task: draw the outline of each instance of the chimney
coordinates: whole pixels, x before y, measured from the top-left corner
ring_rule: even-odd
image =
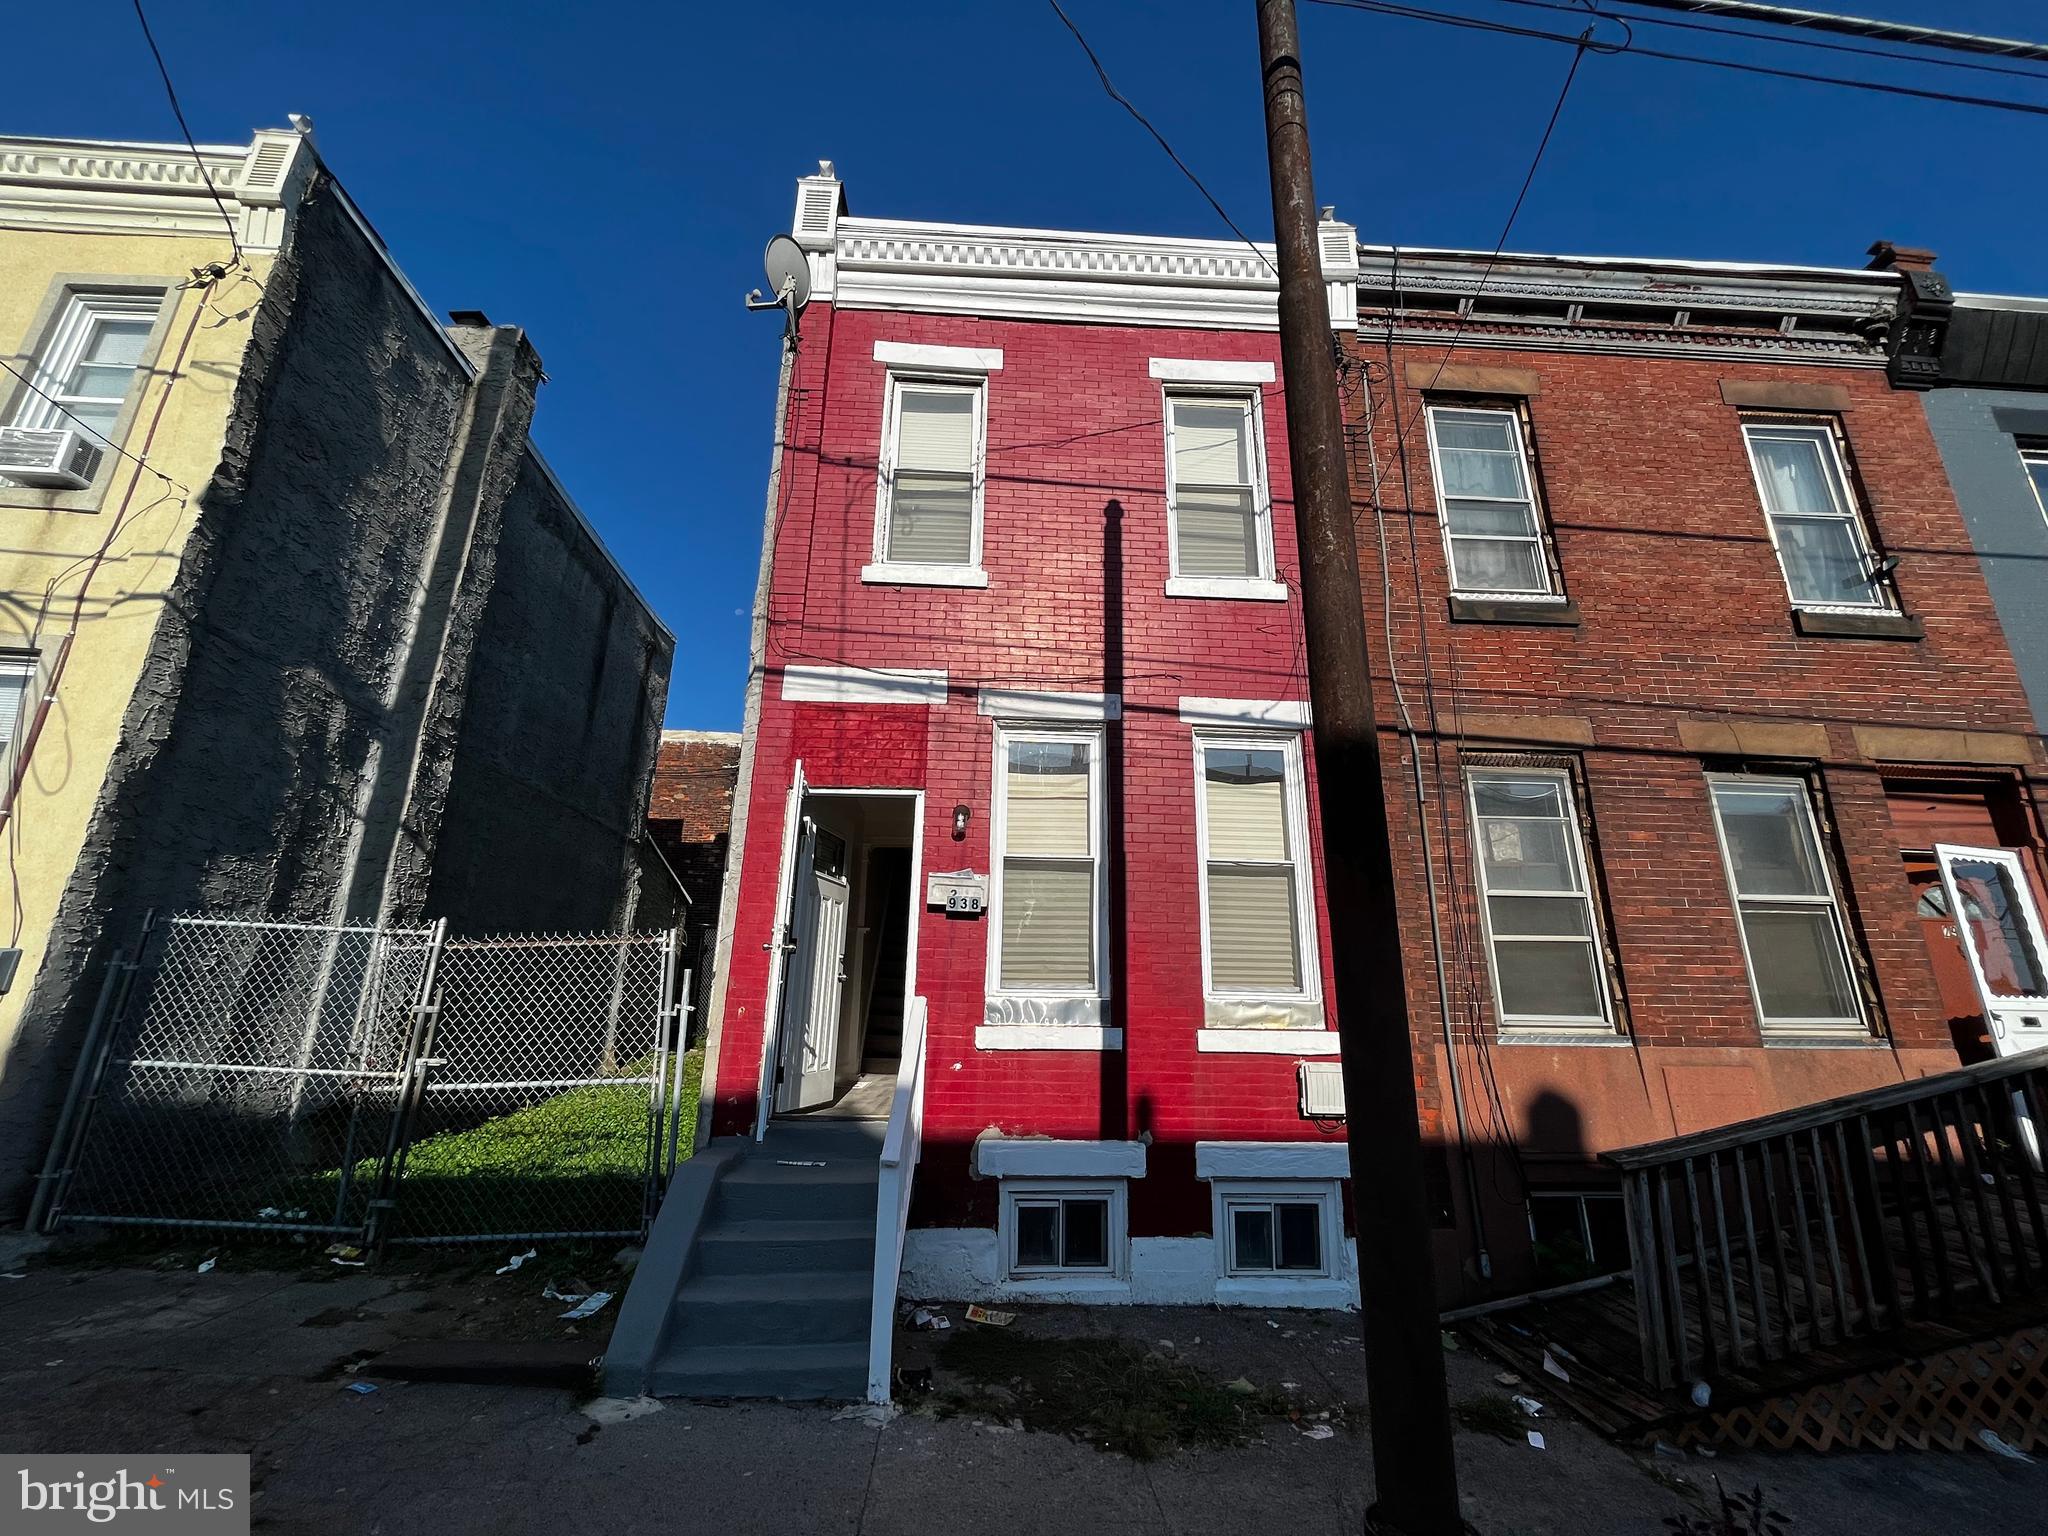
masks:
[[[479,310],[451,310],[449,314],[449,320],[452,325],[459,328],[487,328],[492,325],[486,314]]]
[[[1882,271],[1923,272],[1933,270],[1937,254],[1929,249],[1898,245],[1888,240],[1879,240],[1870,246],[1867,253],[1870,258],[1865,270]]]

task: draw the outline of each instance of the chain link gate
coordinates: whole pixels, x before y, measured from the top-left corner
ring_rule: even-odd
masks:
[[[76,1223],[310,1233],[368,1244],[640,1236],[672,1164],[683,1008],[674,933],[541,936],[448,940],[444,928],[401,930],[179,916],[144,932],[145,965],[115,957],[39,1188],[31,1227]]]

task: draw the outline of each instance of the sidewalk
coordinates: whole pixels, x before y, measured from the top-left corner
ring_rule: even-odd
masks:
[[[541,1533],[697,1529],[729,1536],[795,1531],[868,1536],[1125,1532],[1178,1536],[1264,1531],[1357,1533],[1370,1492],[1367,1438],[1344,1430],[1317,1441],[1280,1422],[1252,1446],[1178,1453],[1146,1464],[981,1417],[910,1413],[880,1427],[826,1408],[676,1403],[629,1422],[595,1425],[568,1392],[384,1382],[369,1396],[344,1391],[352,1360],[408,1338],[448,1337],[541,1288],[535,1274],[438,1276],[362,1270],[197,1272],[182,1258],[177,1269],[87,1268],[30,1260],[24,1280],[0,1280],[0,1446],[16,1451],[252,1450],[256,1531],[283,1533]],[[1469,1516],[1483,1536],[1664,1533],[1666,1515],[1698,1510],[1711,1473],[1743,1488],[1760,1481],[1798,1536],[1877,1536],[1959,1528],[2012,1533],[2048,1529],[2048,1469],[1977,1455],[1655,1457],[1619,1451],[1576,1423],[1545,1419],[1546,1450],[1463,1430],[1457,1442]],[[1364,1398],[1353,1319],[1339,1315],[1150,1309],[1038,1310],[1018,1323],[1019,1338],[1112,1335],[1146,1342],[1225,1380],[1240,1375],[1264,1388],[1287,1382],[1324,1401]],[[1498,1391],[1491,1364],[1463,1350],[1448,1357],[1456,1401]],[[913,1365],[941,1335],[906,1340]]]

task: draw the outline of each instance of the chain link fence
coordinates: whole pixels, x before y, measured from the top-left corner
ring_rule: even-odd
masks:
[[[177,916],[145,936],[142,964],[122,955],[114,961],[49,1159],[31,1225],[70,1223],[294,1231],[371,1244],[633,1237],[643,1233],[677,1153],[684,1009],[675,933],[518,936],[448,940],[444,929],[396,930]]]

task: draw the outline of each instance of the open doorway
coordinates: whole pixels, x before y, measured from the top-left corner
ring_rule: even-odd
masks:
[[[900,1058],[903,1019],[914,985],[915,890],[920,794],[913,791],[812,790],[802,795],[790,870],[785,979],[780,999],[772,1112],[886,1120]]]

